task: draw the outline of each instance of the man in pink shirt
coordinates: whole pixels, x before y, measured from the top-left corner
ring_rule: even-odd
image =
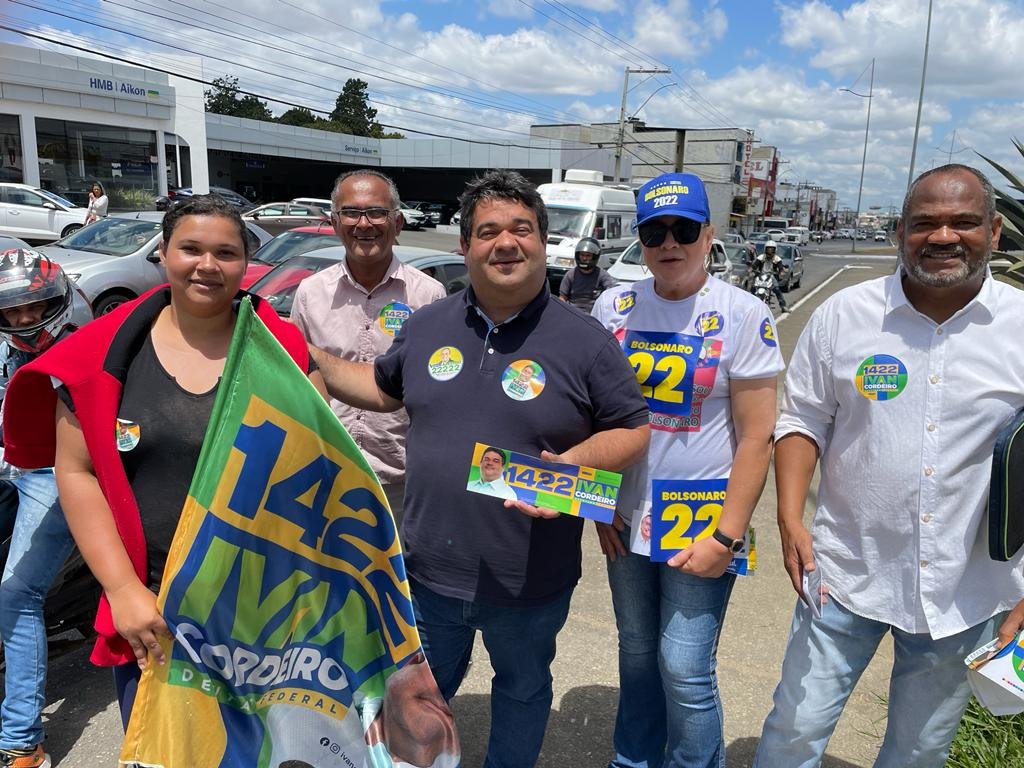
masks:
[[[343,261],[303,280],[296,292],[290,317],[311,344],[346,360],[369,363],[388,350],[402,325],[415,310],[447,295],[440,282],[398,260],[393,248],[404,221],[399,209],[399,193],[392,179],[376,170],[360,169],[343,173],[336,181],[332,195],[331,221],[347,252]],[[405,465],[405,437],[409,421],[404,408],[390,413],[369,413],[331,399],[331,406],[377,473],[389,501],[396,523],[400,523],[403,506]]]

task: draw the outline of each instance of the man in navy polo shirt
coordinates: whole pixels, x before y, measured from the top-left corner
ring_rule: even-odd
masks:
[[[476,631],[481,630],[494,672],[487,768],[533,766],[539,754],[552,700],[550,665],[555,653],[555,638],[567,618],[571,594],[581,574],[581,519],[526,504],[467,492],[466,479],[477,442],[567,463],[619,470],[644,457],[649,437],[647,409],[635,377],[613,336],[597,323],[550,295],[546,281],[547,214],[536,188],[516,172],[493,171],[469,184],[461,202],[461,238],[470,280],[467,290],[420,309],[404,324],[389,352],[370,365],[343,361],[314,349],[331,395],[360,408],[387,411],[404,405],[409,415],[405,517],[401,529],[419,631],[428,661],[445,699],[453,698],[466,672]]]

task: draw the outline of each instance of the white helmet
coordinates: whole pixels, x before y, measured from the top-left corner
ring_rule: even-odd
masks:
[[[768,248],[777,249],[777,244],[776,242],[772,240],[768,240],[765,244],[764,248],[766,252]]]

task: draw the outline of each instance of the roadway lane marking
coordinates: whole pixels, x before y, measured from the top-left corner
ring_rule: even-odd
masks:
[[[862,265],[844,265],[829,277],[817,286],[789,308],[776,319],[776,324],[787,318],[792,312],[796,310],[822,290],[832,281],[838,277],[845,271],[849,269],[873,269],[873,267]]]

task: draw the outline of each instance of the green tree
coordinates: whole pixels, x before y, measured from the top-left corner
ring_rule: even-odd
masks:
[[[254,96],[240,94],[237,77],[215,78],[211,84],[213,88],[204,91],[205,103],[205,108],[207,112],[251,119],[269,121],[274,119],[267,104]]]
[[[275,120],[280,123],[301,127],[308,127],[317,120],[313,113],[307,108],[303,107],[289,108]]]
[[[374,131],[380,131],[380,126],[374,121],[378,111],[368,105],[368,83],[360,79],[350,78],[345,83],[341,92],[337,98],[335,107],[330,116],[331,120],[349,126],[351,135],[364,136],[372,136]]]
[[[1002,235],[1011,242],[1017,252],[1012,254],[999,252],[998,255],[1010,261],[1010,267],[1005,273],[1007,277],[1024,287],[1024,259],[1019,251],[1024,250],[1024,205],[1019,198],[1014,196],[1024,194],[1024,180],[1000,164],[979,153],[977,153],[1000,173],[1009,184],[1012,192],[1006,192],[997,188],[995,192],[997,197],[997,210],[1003,217]],[[1024,159],[1024,143],[1015,138],[1012,143]]]

